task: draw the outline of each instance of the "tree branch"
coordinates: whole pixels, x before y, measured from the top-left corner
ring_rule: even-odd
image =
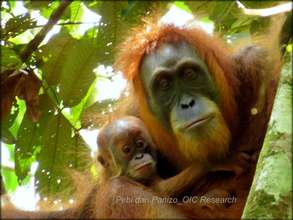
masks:
[[[100,22],[65,22],[63,23],[56,23],[55,25],[63,26],[70,25],[82,25],[93,24],[97,24]],[[46,25],[36,25],[36,26],[28,28],[28,29],[32,29],[44,27]]]
[[[47,34],[58,21],[61,17],[63,13],[67,7],[71,2],[70,0],[62,0],[60,4],[56,10],[52,13],[47,23],[33,39],[29,42],[24,50],[21,54],[20,56],[22,61],[24,62],[28,60],[28,59],[31,55],[37,48],[39,45],[43,40]]]
[[[248,15],[257,16],[264,16],[262,17],[270,16],[282,13],[284,13],[288,12],[292,10],[292,3],[290,2],[284,4],[280,4],[276,6],[268,8],[260,9],[249,9],[244,6],[239,0],[236,1],[236,2],[239,8],[241,8],[244,14]]]

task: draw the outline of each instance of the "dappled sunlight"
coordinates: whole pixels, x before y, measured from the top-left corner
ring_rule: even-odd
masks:
[[[169,10],[160,20],[162,23],[173,24],[177,26],[182,26],[189,22],[193,19],[193,15],[179,8],[174,5],[169,9]]]
[[[35,190],[37,182],[35,182],[35,178],[34,175],[38,166],[38,162],[36,162],[31,165],[31,168],[30,173],[31,177],[28,183],[24,185],[17,187],[16,191],[10,194],[10,197],[12,202],[15,206],[24,210],[29,210],[31,211],[36,210],[37,204],[40,199],[39,195]]]
[[[36,210],[36,207],[38,202],[40,198],[38,194],[35,194],[35,184],[34,186],[35,177],[31,177],[31,178],[28,184],[17,187],[16,191],[11,194],[11,200],[14,205],[19,208],[26,210],[32,210],[30,211]]]
[[[200,21],[202,20],[195,19],[193,15],[173,5],[167,13],[163,16],[162,17],[160,21],[163,23],[169,24],[173,24],[176,26],[198,27],[201,28],[207,32],[207,33],[212,34],[214,30],[214,23],[210,20],[206,19],[205,21]]]
[[[79,132],[82,137],[86,143],[90,148],[91,150],[91,156],[94,160],[95,159],[94,157],[97,151],[97,138],[99,131],[99,129],[87,130],[89,129],[81,129]]]
[[[89,29],[95,26],[97,26],[101,18],[101,16],[95,13],[90,10],[82,3],[81,2],[81,7],[82,7],[84,12],[82,17],[81,19],[82,25],[79,25],[75,33],[76,34],[79,36],[81,36]]]
[[[122,76],[121,74],[116,74],[118,73],[113,72],[113,68],[110,66],[99,65],[94,71],[98,77],[99,80],[97,82],[95,86],[96,90],[97,91],[95,101],[100,101],[108,99],[118,99],[121,95],[122,91],[126,88],[126,81]]]

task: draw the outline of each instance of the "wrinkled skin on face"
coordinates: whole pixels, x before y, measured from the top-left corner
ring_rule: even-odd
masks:
[[[114,121],[102,129],[99,135],[98,142],[100,153],[98,157],[98,161],[111,172],[110,176],[127,176],[136,181],[145,181],[151,179],[152,176],[156,174],[156,154],[154,150],[154,144],[153,144],[150,136],[141,121],[137,118],[129,116]]]
[[[147,98],[149,107],[152,112],[165,128],[175,135],[182,153],[191,161],[197,160],[208,160],[215,159],[224,155],[228,150],[230,139],[230,132],[226,123],[218,106],[219,100],[218,91],[206,65],[200,58],[194,49],[184,42],[176,43],[163,43],[154,51],[146,55],[143,60],[141,66],[141,77]]]

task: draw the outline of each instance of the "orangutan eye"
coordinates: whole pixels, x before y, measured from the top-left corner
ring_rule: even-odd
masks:
[[[128,145],[124,145],[122,148],[122,151],[126,154],[128,154],[129,153],[131,149]]]
[[[183,78],[186,80],[188,80],[196,78],[197,74],[197,73],[194,68],[186,68],[183,72]]]
[[[162,78],[161,80],[160,78],[158,85],[159,83],[159,88],[162,90],[168,90],[170,87],[170,83],[168,79],[166,78]]]
[[[139,139],[136,141],[136,145],[138,148],[142,148],[145,147],[146,143],[143,141],[145,140]]]

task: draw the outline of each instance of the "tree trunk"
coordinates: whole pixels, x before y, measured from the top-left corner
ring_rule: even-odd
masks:
[[[292,142],[292,90],[291,61],[286,65],[282,69],[281,77],[268,129],[256,168],[256,171],[252,185],[244,210],[242,217],[244,219],[248,218],[281,219],[292,219],[292,154],[291,150]]]

